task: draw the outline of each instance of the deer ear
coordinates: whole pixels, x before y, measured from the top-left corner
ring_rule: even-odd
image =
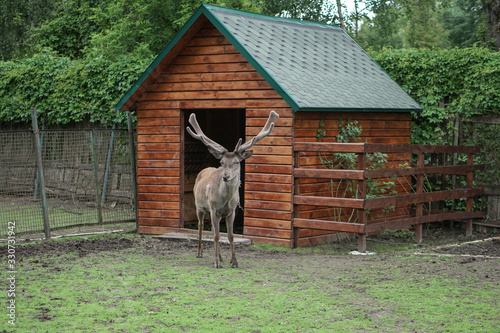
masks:
[[[227,151],[227,149],[225,152],[221,152],[208,146],[207,147],[209,151],[216,159],[221,160],[224,156]]]
[[[244,160],[252,156],[253,152],[253,150],[247,150],[240,153],[239,154],[239,155],[242,161],[243,160]]]

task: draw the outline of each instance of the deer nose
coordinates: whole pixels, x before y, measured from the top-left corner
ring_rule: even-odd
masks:
[[[228,182],[230,177],[226,175],[222,177],[223,179],[223,181],[227,182],[227,180]]]

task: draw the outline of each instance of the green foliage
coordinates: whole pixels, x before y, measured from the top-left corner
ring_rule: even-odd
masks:
[[[84,61],[62,57],[49,50],[45,50],[35,56],[15,62],[0,62],[0,124],[19,124],[30,123],[31,119],[30,111],[31,107],[36,107],[40,123],[49,126],[60,126],[84,121],[99,122],[104,125],[110,125],[115,122],[126,123],[126,114],[114,110],[115,103],[122,97],[145,68],[146,62],[127,57],[121,57],[114,62],[104,59],[96,59]]]
[[[423,107],[423,112],[413,112],[412,142],[416,144],[452,144],[455,131],[455,121],[456,117],[466,118],[474,115],[492,112],[500,113],[500,54],[487,49],[474,47],[476,48],[441,50],[416,49],[404,50],[397,50],[389,49],[369,52],[375,61]]]

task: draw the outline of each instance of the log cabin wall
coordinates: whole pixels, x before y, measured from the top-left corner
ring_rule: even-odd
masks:
[[[293,110],[212,24],[208,21],[194,36],[188,44],[157,78],[152,88],[139,99],[137,107],[138,157],[138,221],[140,233],[157,234],[178,230],[184,226],[184,211],[195,208],[183,207],[185,186],[183,150],[185,133],[184,113],[196,110],[245,110],[245,128],[247,140],[258,134],[264,125],[271,110],[275,110],[280,116],[271,135],[252,148],[254,152],[245,164],[244,234],[257,242],[265,242],[288,246],[290,242],[292,205],[292,174]]]
[[[298,112],[296,116],[295,129],[295,142],[317,142],[317,138],[320,121],[324,124],[322,128],[326,134],[321,138],[321,142],[337,142],[336,137],[339,133],[339,120],[348,121],[357,121],[362,128],[360,142],[394,144],[409,144],[411,136],[411,130],[410,125],[411,117],[409,113],[373,112]],[[332,182],[321,179],[300,179],[299,194],[323,196],[350,197],[353,193],[345,192],[346,182]],[[309,219],[320,219],[348,222],[355,222],[357,212],[350,209],[337,209],[306,206],[299,206],[298,217]],[[301,229],[299,233],[299,246],[314,244],[330,239],[336,239],[337,235],[322,230]],[[368,224],[373,223],[380,219],[395,219],[409,216],[410,207],[395,207],[394,211],[372,211],[368,216]],[[300,168],[325,168],[318,153],[301,153]],[[411,161],[408,154],[400,155],[388,154],[386,167],[397,167]],[[394,190],[401,194],[411,192],[411,179],[407,177],[401,177],[395,180],[396,186]],[[380,183],[389,179],[378,179]],[[332,158],[331,154],[322,158]]]

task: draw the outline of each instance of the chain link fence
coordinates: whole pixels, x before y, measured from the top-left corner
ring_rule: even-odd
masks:
[[[39,130],[39,141],[42,160],[44,191],[42,191],[40,175],[37,171],[37,154],[34,131],[8,131],[0,132],[0,236],[6,236],[9,222],[15,222],[16,233],[48,232],[44,229],[44,212],[47,212],[49,230],[86,225],[96,225],[114,222],[136,221],[135,211],[131,148],[128,131],[115,129],[106,130],[96,129],[92,130]]]

